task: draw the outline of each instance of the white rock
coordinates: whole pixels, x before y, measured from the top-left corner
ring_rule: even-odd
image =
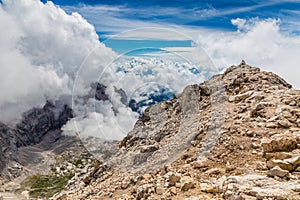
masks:
[[[253,94],[253,91],[247,91],[247,92],[233,96],[230,96],[228,100],[230,102],[238,102],[245,99],[249,97]]]

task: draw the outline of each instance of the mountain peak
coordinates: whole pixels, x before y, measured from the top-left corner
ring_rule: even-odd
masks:
[[[299,192],[300,150],[300,91],[292,89],[291,85],[275,74],[261,71],[257,68],[247,65],[243,60],[240,65],[229,67],[224,74],[215,76],[203,83],[187,86],[182,93],[175,98],[155,104],[146,109],[143,115],[136,124],[133,130],[120,142],[118,151],[97,168],[91,168],[87,174],[76,176],[64,191],[53,199],[65,199],[67,193],[71,198],[132,199],[261,199],[267,198],[278,199],[299,199]],[[90,180],[84,188],[79,187],[88,176]]]

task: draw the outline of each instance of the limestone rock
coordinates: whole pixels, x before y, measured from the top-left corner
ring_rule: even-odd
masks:
[[[295,156],[297,157],[288,158],[290,159],[285,159],[284,161],[289,163],[293,165],[294,168],[295,166],[295,168],[299,166],[300,166],[300,156]]]
[[[180,179],[181,189],[183,191],[187,191],[195,187],[196,185],[196,184],[192,178],[191,177],[187,177],[185,176]]]
[[[270,169],[275,167],[276,166],[280,167],[281,169],[286,170],[290,172],[293,171],[294,167],[293,164],[290,163],[286,161],[280,160],[271,160],[267,162],[267,167]]]
[[[257,162],[256,165],[256,169],[259,170],[266,170],[267,168],[266,163],[264,162]]]
[[[293,155],[291,153],[287,152],[275,152],[273,153],[266,153],[265,156],[267,160],[273,159],[282,160],[287,159],[293,157]]]
[[[280,166],[276,166],[274,167],[268,171],[267,175],[271,177],[273,177],[277,176],[281,178],[286,177],[289,175],[289,171],[287,170],[285,170],[279,167]]]
[[[229,97],[228,101],[231,102],[238,102],[244,100],[249,97],[253,94],[253,91],[249,91],[247,92],[233,96]]]
[[[283,127],[288,128],[292,126],[292,122],[291,124],[287,119],[283,119],[279,121],[278,120],[278,124],[282,126]]]
[[[166,177],[168,181],[168,185],[171,186],[175,186],[177,182],[179,182],[181,178],[179,174],[171,172],[169,172],[164,176]]]
[[[275,135],[270,138],[264,138],[261,143],[263,148],[264,152],[268,152],[285,151],[290,151],[296,148],[297,148],[297,140],[295,136],[291,135]]]

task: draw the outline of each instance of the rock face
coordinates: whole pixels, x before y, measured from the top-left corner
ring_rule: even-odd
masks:
[[[9,161],[17,161],[18,149],[23,146],[35,145],[45,139],[44,144],[50,145],[53,138],[45,136],[48,134],[55,132],[56,136],[52,134],[57,140],[60,136],[60,129],[72,116],[72,110],[66,105],[58,101],[54,104],[48,101],[42,108],[34,108],[24,113],[22,121],[18,123],[15,127],[9,127],[1,123],[0,124],[0,143],[1,147],[0,152],[0,173]],[[0,176],[3,176],[2,172]]]
[[[41,109],[37,108],[34,108],[25,113],[24,113],[22,121],[16,125],[17,147],[31,145],[36,144],[41,141],[41,138],[46,135],[50,131],[54,130],[59,129],[72,117],[72,110],[66,105],[62,104],[58,101],[56,105],[48,101]]]
[[[183,90],[182,94],[171,99],[148,107],[136,124],[134,128],[119,144],[119,150],[108,158],[96,164],[87,166],[84,172],[76,174],[63,191],[52,198],[55,199],[201,199],[228,199],[232,200],[275,199],[300,200],[300,164],[299,160],[300,152],[300,91],[294,89],[280,77],[270,72],[263,72],[242,62],[240,65],[228,68],[224,74],[215,76],[204,83],[188,86]]]
[[[0,148],[1,146],[0,155],[0,173],[3,170],[8,160],[14,160],[16,159],[16,155],[15,153],[17,150],[15,138],[15,133],[12,128],[9,127],[2,123],[0,123]]]

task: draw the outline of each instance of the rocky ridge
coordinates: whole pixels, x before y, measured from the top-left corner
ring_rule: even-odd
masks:
[[[86,165],[84,169],[70,180],[65,190],[53,197],[53,199],[191,199],[228,199],[232,200],[275,199],[300,200],[300,91],[294,89],[280,77],[270,72],[262,72],[259,68],[249,67],[244,61],[239,65],[228,68],[222,75],[218,75],[201,84],[186,87],[181,95],[169,100],[150,106],[136,124],[134,128],[119,144],[119,151],[108,160],[98,161],[94,164]]]

